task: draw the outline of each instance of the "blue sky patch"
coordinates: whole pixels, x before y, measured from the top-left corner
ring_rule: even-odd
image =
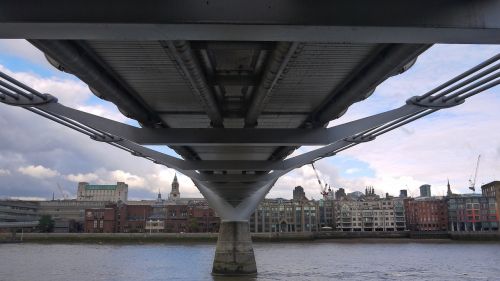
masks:
[[[371,168],[370,168],[369,164],[353,157],[348,156],[344,155],[338,155],[329,158],[325,161],[328,161],[337,168],[341,177],[349,179],[353,179],[361,177],[375,177],[375,171]]]

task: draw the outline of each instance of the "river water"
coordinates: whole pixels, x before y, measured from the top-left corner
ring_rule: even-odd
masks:
[[[0,244],[0,281],[22,281],[26,280],[55,281],[114,280],[118,281],[133,280],[290,280],[500,280],[500,243],[413,242],[409,241],[350,241],[326,241],[302,243],[255,243],[254,247],[259,273],[256,277],[237,278],[233,277],[214,277],[210,274],[215,245],[203,243],[126,245],[56,244]]]

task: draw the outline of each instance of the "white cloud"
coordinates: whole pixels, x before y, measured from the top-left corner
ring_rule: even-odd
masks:
[[[0,169],[0,176],[6,176],[11,174],[10,170],[6,169]]]
[[[169,193],[171,190],[171,184],[176,173],[178,178],[180,193],[181,191],[181,197],[202,197],[198,190],[190,178],[178,173],[172,169],[167,168],[160,165],[155,165],[151,172],[146,175],[145,178],[148,183],[149,190],[152,192],[156,192],[159,190],[165,194]]]
[[[116,108],[109,108],[112,106],[94,105],[80,105],[82,106],[77,106],[76,109],[101,117],[125,123],[123,122],[130,120],[122,114]]]
[[[0,199],[9,200],[13,200],[30,201],[40,201],[47,200],[47,199],[42,197],[24,196],[15,196],[13,197],[0,197]]]
[[[73,107],[82,104],[93,95],[92,94],[86,85],[82,82],[75,80],[59,78],[60,77],[42,77],[37,74],[29,72],[14,72],[1,65],[0,66],[0,71],[1,71],[38,91],[42,93],[48,93],[58,98],[59,102],[65,105]]]
[[[80,173],[76,174],[70,174],[65,177],[70,181],[75,182],[91,182],[96,180],[99,178],[97,174],[93,173],[89,173],[83,174]]]
[[[54,177],[59,175],[60,174],[56,171],[49,168],[46,168],[40,165],[35,166],[31,165],[23,167],[21,167],[17,170],[21,173],[25,175],[33,177],[42,179],[45,178],[49,178]]]
[[[346,170],[345,173],[348,174],[354,174],[360,172],[360,169],[356,168],[350,168]]]
[[[120,113],[114,104],[102,100],[99,104],[89,104],[90,99],[94,96],[89,89],[86,84],[75,79],[71,79],[56,77],[42,77],[34,73],[28,72],[14,72],[1,65],[0,66],[0,70],[10,76],[22,82],[36,90],[42,93],[48,93],[56,97],[61,104],[70,107],[102,117],[111,119],[120,122],[124,122],[130,120]]]
[[[142,177],[120,170],[115,170],[110,172],[110,176],[114,181],[125,182],[131,187],[142,188],[146,187],[146,183],[144,179]]]
[[[47,62],[43,53],[32,45],[27,41],[22,39],[2,39],[0,42],[0,51],[4,54],[10,55],[15,57],[27,60],[35,64],[46,67],[49,69],[53,67]]]

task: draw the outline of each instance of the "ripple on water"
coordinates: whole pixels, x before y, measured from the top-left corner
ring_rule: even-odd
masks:
[[[116,245],[60,244],[45,245],[41,244],[0,244],[0,281],[20,281],[29,280],[46,281],[71,280],[75,281],[98,280],[114,281],[143,280],[214,280],[218,281],[311,280],[486,280],[500,280],[500,244],[470,244],[450,243],[444,244],[420,243],[336,243],[314,242],[310,243],[255,243],[255,252],[259,274],[255,277],[214,277],[210,275],[215,244],[190,244]]]

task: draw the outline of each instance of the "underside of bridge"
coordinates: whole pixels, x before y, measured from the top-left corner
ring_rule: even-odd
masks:
[[[222,219],[213,270],[217,274],[251,274],[257,271],[248,226],[249,217],[279,177],[293,169],[344,150],[438,110],[460,104],[467,98],[498,84],[498,64],[488,68],[498,60],[498,56],[445,85],[421,96],[410,99],[400,108],[327,129],[328,122],[342,116],[352,104],[368,98],[380,83],[409,69],[420,55],[434,43],[500,43],[500,5],[494,1],[458,1],[415,1],[412,9],[396,1],[380,1],[375,5],[357,1],[319,1],[305,5],[298,1],[183,1],[183,5],[169,1],[158,1],[146,6],[139,1],[108,1],[74,1],[71,6],[62,2],[50,9],[32,1],[16,2],[6,1],[0,5],[0,38],[25,38],[44,53],[52,65],[81,79],[97,97],[115,104],[124,115],[140,122],[141,129],[62,106],[54,97],[41,93],[3,74],[0,83],[0,102],[20,106],[37,114],[136,155],[177,170],[190,177]],[[160,144],[171,146],[183,159],[163,154],[143,146]],[[319,149],[293,157],[286,158],[301,145],[325,145]]]

